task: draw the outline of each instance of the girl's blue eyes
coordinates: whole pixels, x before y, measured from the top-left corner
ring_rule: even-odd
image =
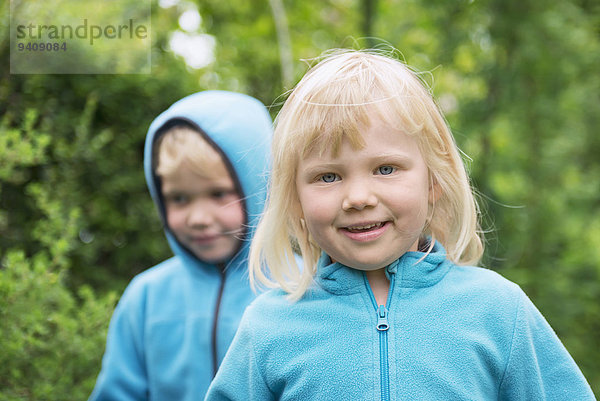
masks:
[[[378,168],[378,172],[382,175],[388,175],[393,173],[395,169],[391,166],[382,166]]]
[[[325,174],[320,175],[319,180],[326,183],[332,183],[340,179],[340,178],[337,174],[333,173],[325,173]],[[396,167],[390,166],[384,165],[386,166],[381,166],[377,168],[376,172],[381,175],[389,175],[395,172],[396,171]]]
[[[326,173],[321,176],[321,180],[326,183],[330,183],[335,181],[337,177],[337,175],[333,173]]]

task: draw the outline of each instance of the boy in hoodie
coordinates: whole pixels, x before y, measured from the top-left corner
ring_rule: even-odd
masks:
[[[149,129],[145,143],[144,166],[147,183],[165,227],[166,236],[175,256],[136,276],[125,290],[111,320],[102,367],[90,400],[195,400],[202,399],[233,338],[244,310],[254,297],[248,282],[246,269],[249,243],[264,205],[272,127],[270,116],[264,106],[257,100],[245,95],[221,91],[207,91],[194,94],[178,101],[154,120]]]

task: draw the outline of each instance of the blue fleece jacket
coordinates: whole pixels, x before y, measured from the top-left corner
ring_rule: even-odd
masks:
[[[518,286],[489,270],[455,265],[446,259],[444,249],[437,243],[432,253],[409,252],[386,268],[390,283],[390,295],[385,306],[377,306],[364,273],[330,261],[326,254],[320,258],[314,287],[297,303],[291,304],[280,289],[260,295],[246,311],[235,339],[207,395],[206,400],[534,400],[594,400],[591,389],[573,360],[544,318]]]
[[[200,260],[182,246],[166,227],[166,236],[175,256],[135,277],[124,292],[111,320],[102,368],[90,400],[169,400],[195,400],[202,399],[216,370],[215,360],[220,363],[231,343],[245,307],[255,298],[247,279],[247,258],[249,242],[264,204],[266,184],[269,165],[272,124],[269,114],[260,102],[246,95],[220,91],[206,91],[189,96],[177,102],[154,120],[149,129],[146,141],[144,165],[148,187],[164,222],[164,207],[160,192],[160,182],[153,172],[153,150],[156,140],[162,132],[176,121],[184,121],[196,127],[222,154],[243,199],[247,228],[246,239],[236,255],[225,264],[217,266]]]

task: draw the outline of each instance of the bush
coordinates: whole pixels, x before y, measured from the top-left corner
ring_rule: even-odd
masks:
[[[117,299],[116,293],[111,292],[101,298],[96,297],[90,287],[82,286],[75,296],[65,285],[65,270],[56,267],[47,252],[40,252],[32,258],[26,258],[24,252],[12,250],[5,256],[0,271],[0,336],[2,343],[0,358],[0,400],[84,400],[89,396],[100,368],[100,363],[103,352],[107,325]]]

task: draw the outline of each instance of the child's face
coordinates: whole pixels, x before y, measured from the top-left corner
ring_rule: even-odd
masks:
[[[222,169],[224,173],[216,176],[219,178],[207,178],[196,173],[185,163],[174,173],[162,178],[162,191],[166,208],[167,222],[169,227],[177,239],[200,259],[212,263],[224,261],[232,257],[238,247],[245,219],[241,200],[232,180],[223,164]]]
[[[375,270],[386,266],[408,251],[417,250],[418,241],[426,222],[430,200],[428,170],[415,139],[378,121],[374,121],[370,127],[362,132],[366,145],[363,149],[354,150],[347,141],[343,142],[339,155],[335,158],[327,151],[321,158],[316,151],[300,162],[296,182],[303,216],[310,234],[320,247],[334,260],[360,270]]]

